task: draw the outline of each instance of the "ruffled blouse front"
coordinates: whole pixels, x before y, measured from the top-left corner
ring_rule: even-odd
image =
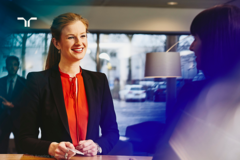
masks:
[[[82,74],[82,69],[75,77],[71,77],[67,74],[60,71],[60,69],[59,69],[61,77],[63,92],[66,110],[68,119],[68,123],[71,137],[73,145],[77,146],[80,140],[85,140],[86,138],[87,131],[88,119],[89,114],[88,107],[87,99]]]

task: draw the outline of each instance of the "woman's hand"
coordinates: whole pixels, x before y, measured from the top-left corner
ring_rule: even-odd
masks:
[[[57,159],[69,159],[77,153],[75,153],[73,152],[68,149],[68,148],[73,149],[75,149],[74,145],[72,143],[68,142],[59,142],[61,143],[52,142],[49,147],[48,151],[49,155],[53,156]]]
[[[84,141],[80,141],[78,145],[77,147],[76,145],[76,149],[84,153],[85,156],[92,156],[97,155],[98,150],[97,149],[98,147],[96,143],[95,143],[91,140],[82,140]]]

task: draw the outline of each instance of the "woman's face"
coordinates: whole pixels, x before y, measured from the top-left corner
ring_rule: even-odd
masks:
[[[200,70],[201,70],[201,53],[202,55],[201,50],[202,43],[198,35],[195,35],[194,38],[194,40],[191,45],[189,49],[194,52],[196,57],[197,69]]]
[[[61,50],[61,61],[64,61],[70,63],[79,61],[85,57],[83,56],[85,56],[88,44],[87,39],[86,26],[80,21],[76,21],[74,22],[73,22],[63,28],[61,33],[61,37],[60,41],[55,41],[57,40],[53,39],[55,45],[58,50]]]

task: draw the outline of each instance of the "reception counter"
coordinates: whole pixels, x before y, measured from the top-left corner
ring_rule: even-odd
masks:
[[[89,157],[79,156],[75,156],[70,159],[71,160],[152,160],[152,157],[148,156],[113,156],[103,155],[99,155],[97,156]],[[48,158],[44,157],[36,156],[21,154],[0,154],[0,160],[56,160],[53,158]]]

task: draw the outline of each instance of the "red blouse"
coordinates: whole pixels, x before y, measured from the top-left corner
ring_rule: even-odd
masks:
[[[60,71],[60,68],[59,70],[60,72],[62,85],[65,104],[66,109],[68,118],[68,123],[71,137],[73,145],[77,146],[80,140],[85,140],[86,138],[88,119],[88,114],[89,116],[87,99],[82,75],[82,71],[75,76],[76,77],[71,77],[67,74]]]

